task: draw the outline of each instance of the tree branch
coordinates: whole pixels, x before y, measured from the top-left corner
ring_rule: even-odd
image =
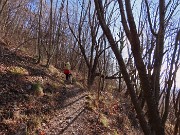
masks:
[[[148,21],[150,26],[151,33],[155,36],[157,37],[157,33],[155,33],[155,31],[153,29],[151,19],[150,13],[150,9],[148,3],[148,2],[149,1],[145,0],[145,2],[147,10]]]

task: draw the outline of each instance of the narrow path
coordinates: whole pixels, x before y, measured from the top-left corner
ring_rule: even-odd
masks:
[[[81,89],[77,88],[69,88],[63,96],[63,102],[61,96],[60,103],[61,102],[58,107],[57,105],[58,110],[56,115],[46,124],[44,124],[44,130],[46,134],[51,135],[57,135],[61,134],[66,135],[72,135],[77,134],[75,135],[85,134],[80,132],[84,131],[85,125],[83,124],[84,120],[81,119],[84,119],[81,114],[85,113],[84,104],[84,98],[86,94],[86,92],[83,92]]]

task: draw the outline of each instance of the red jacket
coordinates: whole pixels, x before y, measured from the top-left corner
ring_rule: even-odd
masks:
[[[66,69],[64,69],[64,74],[70,74],[70,70]]]

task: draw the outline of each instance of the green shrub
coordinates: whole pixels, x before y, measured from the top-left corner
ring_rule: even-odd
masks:
[[[103,125],[104,127],[108,127],[109,126],[109,122],[107,118],[102,114],[100,116],[100,121]]]
[[[36,82],[38,83],[33,84],[33,90],[35,95],[38,96],[43,96],[44,94],[43,89],[40,83],[41,82]]]

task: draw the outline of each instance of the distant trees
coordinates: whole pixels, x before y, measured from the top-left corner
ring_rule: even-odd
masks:
[[[80,14],[81,15],[76,18],[78,21],[76,25],[77,25],[77,29],[73,29],[70,21],[72,21],[74,20],[70,20],[69,15],[67,10],[68,24],[70,29],[75,39],[76,40],[81,51],[82,57],[83,57],[87,67],[88,71],[87,83],[89,87],[90,88],[93,84],[96,76],[100,76],[99,71],[97,71],[100,59],[101,61],[102,59],[102,54],[106,55],[105,54],[105,52],[109,47],[108,45],[104,46],[105,42],[106,43],[104,34],[100,32],[100,26],[97,20],[95,13],[95,9],[93,7],[92,9],[92,4],[90,0],[87,4],[84,0],[82,2],[82,4]],[[104,66],[106,62],[106,56],[104,56]],[[100,71],[102,70],[104,69],[100,69]]]
[[[64,1],[62,1],[59,8],[58,7],[58,1],[56,1],[56,4],[57,5],[53,5],[53,1],[54,3],[55,1],[51,0],[50,0],[50,4],[49,11],[47,12],[45,11],[42,13],[43,2],[40,0],[39,5],[39,12],[38,35],[38,47],[37,45],[38,51],[38,58],[37,63],[39,63],[41,58],[41,56],[45,51],[46,55],[46,67],[50,67],[48,66],[52,63],[53,59],[56,59],[56,66],[57,64],[57,57],[61,42],[60,41],[60,36],[64,36],[60,33],[62,32],[61,30],[63,25],[62,22],[62,13],[64,6]],[[49,17],[49,19],[46,18],[46,13],[48,13]],[[45,25],[45,27],[42,27],[42,25]]]
[[[43,63],[47,68],[50,64],[54,64],[57,67],[62,68],[65,61],[69,60],[73,68],[80,69],[87,74],[88,85],[91,86],[95,80],[96,76],[101,76],[105,79],[104,77],[108,75],[107,69],[111,67],[112,68],[110,60],[112,56],[110,53],[111,51],[107,41],[104,35],[101,30],[95,14],[95,10],[91,2],[92,1],[74,1],[64,0],[60,1],[56,0],[52,0],[27,1],[29,0],[21,1],[16,0],[14,1],[3,0],[0,4],[1,10],[0,18],[1,28],[1,37],[10,45],[15,46],[15,51],[22,49],[32,54],[36,60],[36,63]],[[70,9],[65,10],[65,5],[67,1],[75,4],[69,8]]]
[[[1,37],[7,44],[11,45],[16,46],[15,51],[23,48],[24,51],[27,51],[33,55],[37,58],[36,63],[40,63],[41,62],[48,67],[50,63],[55,63],[56,66],[62,66],[63,60],[61,63],[57,63],[60,59],[65,60],[66,58],[64,54],[70,50],[70,47],[64,47],[65,44],[69,45],[70,41],[67,40],[68,34],[66,23],[66,17],[64,13],[64,0],[60,4],[58,0],[54,1],[49,1],[49,5],[47,1],[38,0],[40,1],[32,1],[26,0],[22,1],[16,0],[14,1],[2,0],[0,4],[0,10],[1,12],[0,17]]]

